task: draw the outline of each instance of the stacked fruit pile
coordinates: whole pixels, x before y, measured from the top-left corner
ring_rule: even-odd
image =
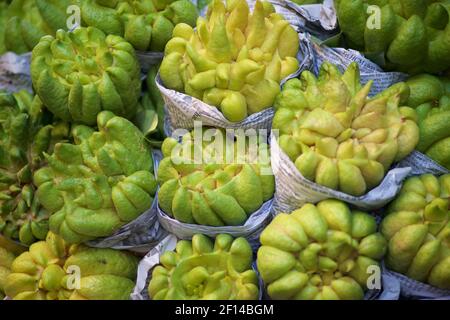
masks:
[[[406,82],[410,89],[411,94],[407,102],[407,104],[416,109],[420,128],[420,141],[417,147],[418,150],[424,153],[443,166],[450,170],[450,132],[449,128],[450,120],[450,81],[444,77],[440,79],[432,75],[427,74],[423,74],[411,78]]]
[[[230,235],[222,234],[217,236],[214,243],[206,236],[198,234],[192,237],[192,241],[181,240],[177,244],[175,252],[167,251],[160,258],[161,265],[154,268],[148,288],[149,296],[155,300],[196,300],[200,299],[207,300],[257,300],[259,295],[258,280],[256,272],[250,268],[253,259],[251,245],[243,238],[233,239]]]
[[[247,116],[271,107],[276,96],[280,90],[280,81],[298,70],[298,62],[296,58],[299,45],[298,34],[282,16],[274,12],[274,8],[267,2],[256,1],[254,12],[250,13],[246,0],[228,1],[226,7],[221,0],[214,0],[209,8],[207,18],[198,18],[195,32],[189,25],[179,23],[174,30],[173,37],[167,44],[160,71],[161,79],[166,87],[190,95],[218,108],[229,121],[236,122],[244,120]]]
[[[30,246],[29,251],[22,253],[11,264],[11,271],[6,280],[4,291],[9,297],[20,300],[119,300],[128,299],[133,288],[136,275],[137,258],[127,253],[111,249],[103,249],[89,248],[82,246],[68,246],[61,238],[50,232],[45,241],[37,242]],[[80,280],[76,278],[71,279],[71,269],[76,271],[81,276]]]
[[[165,45],[171,36],[174,25],[182,22],[193,26],[198,16],[197,9],[190,0],[144,0],[132,1],[76,0],[14,0],[9,4],[0,1],[0,54],[6,51],[21,53],[31,51],[43,36],[48,35],[54,36],[59,29],[67,29],[69,7],[78,6],[81,20],[77,22],[84,26],[93,26],[108,34],[120,36],[124,38],[138,50],[147,51],[163,51]]]
[[[363,88],[360,83],[358,66],[353,62],[342,76],[337,67],[329,63],[323,63],[317,79],[310,71],[303,71],[300,80],[294,79],[286,83],[281,94],[277,96],[274,107],[276,111],[273,122],[273,128],[280,131],[280,145],[283,150],[295,164],[300,173],[306,178],[321,185],[353,195],[360,196],[379,184],[393,163],[406,157],[417,145],[419,138],[419,132],[416,122],[416,112],[408,107],[401,107],[400,98],[408,94],[406,85],[402,84],[391,88],[370,99],[368,97],[372,82],[367,83]]]
[[[428,72],[433,73],[448,70],[450,66],[450,44],[448,40],[450,36],[449,8],[447,1],[434,0],[430,1],[412,0],[336,0],[335,5],[341,30],[348,45],[353,48],[364,52],[370,55],[381,55],[387,69],[394,69],[410,73]]]
[[[352,299],[362,299],[367,288],[367,280],[369,276],[369,268],[378,266],[386,251],[387,243],[385,239],[381,234],[376,232],[377,226],[374,218],[366,213],[349,209],[346,204],[337,200],[323,200],[316,205],[308,204],[290,214],[280,213],[261,234],[261,246],[258,251],[258,269],[267,287],[267,291],[272,299],[327,300]]]
[[[401,191],[396,200],[392,202],[387,211],[388,213],[381,225],[381,232],[389,242],[386,264],[390,269],[404,274],[416,280],[429,283],[434,286],[445,289],[450,289],[450,213],[449,209],[450,193],[450,174],[442,175],[440,179],[428,174],[417,177],[412,177],[405,182]]]
[[[197,12],[209,1],[167,0],[14,0],[0,3],[0,53],[9,50],[17,53],[32,52],[30,71],[34,92],[0,92],[0,298],[61,300],[72,299],[129,299],[140,294],[155,300],[241,299],[254,300],[267,296],[272,299],[356,300],[385,289],[370,290],[371,275],[379,284],[386,268],[395,279],[420,282],[415,286],[449,295],[450,283],[450,174],[430,161],[425,165],[442,174],[410,176],[401,186],[396,175],[397,195],[385,196],[396,189],[383,182],[390,169],[416,149],[450,170],[450,81],[443,75],[419,74],[371,96],[373,79],[363,84],[356,62],[345,68],[327,61],[319,65],[284,83],[284,79],[297,73],[300,34],[269,1],[212,0],[203,18]],[[448,71],[450,65],[448,4],[443,1],[336,0],[339,23],[348,44],[372,56],[384,57],[386,68],[407,71],[411,73]],[[165,112],[172,112],[170,103],[187,94],[219,110],[237,131],[207,127],[175,128],[173,137],[165,137]],[[174,235],[151,241],[171,250],[145,256],[140,268],[151,267],[146,282],[137,284],[138,255],[109,244],[120,238],[142,248],[140,233],[159,233],[157,220]],[[267,118],[267,129],[272,128],[271,150],[263,131],[240,130],[257,127],[249,116],[271,107],[275,112],[272,122]],[[162,62],[151,67],[143,79],[136,51],[164,51]],[[381,6],[381,28],[374,30],[365,28],[369,4]],[[66,32],[67,7],[74,4],[80,6],[81,26]],[[378,212],[360,211],[354,204],[369,208],[366,194],[370,191],[388,204]],[[287,201],[295,209],[282,212],[271,203]],[[275,159],[285,152],[284,163],[272,167],[271,156]],[[288,184],[297,185],[300,180],[303,189],[285,192]],[[162,151],[162,160],[153,159],[153,147]],[[295,203],[298,192],[308,199],[301,204]],[[301,5],[319,1],[293,1]],[[184,121],[197,120],[197,112]]]
[[[196,142],[192,134],[189,133],[182,137],[181,143],[172,138],[167,138],[162,145],[162,149],[164,157],[159,166],[158,177],[161,187],[158,194],[159,207],[167,214],[184,223],[194,223],[213,226],[233,225],[242,225],[250,215],[261,207],[264,202],[272,198],[274,191],[274,179],[271,173],[269,158],[265,163],[251,158],[251,152],[246,149],[247,160],[239,161],[238,157],[243,155],[236,152],[232,158],[227,156],[236,150],[238,142],[233,141],[230,145],[226,145],[223,153],[211,148],[212,144],[203,142],[200,164],[195,163],[196,157],[195,153],[200,147]],[[259,155],[268,154],[268,147],[265,143],[258,146]],[[216,133],[223,137],[225,132],[217,129]],[[247,143],[245,148],[250,148]]]

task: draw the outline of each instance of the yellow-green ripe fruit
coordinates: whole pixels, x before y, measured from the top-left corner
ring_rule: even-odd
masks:
[[[149,297],[154,300],[257,300],[259,296],[259,289],[257,273],[252,269],[253,252],[250,245],[245,238],[233,239],[229,234],[219,234],[214,241],[201,234],[197,234],[192,237],[192,241],[180,240],[177,244],[175,251],[168,251],[162,254],[160,260],[160,265],[154,268],[148,289]]]
[[[388,250],[385,262],[387,267],[392,270],[403,274],[418,281],[424,282],[443,289],[450,289],[450,212],[449,208],[450,184],[450,174],[436,177],[430,174],[412,177],[406,180],[398,196],[389,206],[386,215],[381,224],[381,231],[388,240]]]
[[[34,183],[37,187],[37,197],[42,205],[51,215],[49,222],[50,230],[59,235],[69,244],[78,243],[97,238],[110,236],[123,225],[135,219],[151,207],[156,192],[157,184],[153,173],[153,162],[150,148],[141,132],[131,122],[108,111],[103,111],[98,115],[97,120],[98,131],[83,125],[75,126],[72,131],[74,143],[56,143],[54,154],[45,156],[49,165],[42,168],[34,174]]]
[[[140,69],[133,46],[118,35],[107,35],[98,29],[91,27],[80,27],[72,32],[58,31],[55,37],[49,35],[42,38],[33,50],[31,64],[31,76],[35,91],[49,110],[56,116],[63,120],[90,125],[95,125],[97,116],[101,111],[106,110],[113,112],[119,116],[131,119],[135,115],[141,90]]]
[[[0,91],[0,232],[8,238],[29,245],[36,241],[45,239],[48,229],[48,223],[49,213],[40,205],[39,201],[35,195],[36,189],[32,182],[32,174],[46,163],[44,153],[51,153],[56,142],[62,141],[69,136],[70,126],[66,123],[54,121],[49,113],[44,109],[40,100],[24,90],[13,94]]]
[[[30,246],[29,250],[21,254],[12,262],[10,274],[6,278],[4,286],[6,295],[15,300],[128,300],[135,285],[138,259],[129,253],[122,251],[105,248],[91,248],[81,245],[74,245],[70,246],[50,231],[45,241],[37,242]]]
[[[81,6],[81,16],[84,23],[88,26],[92,26],[97,28],[108,34],[112,34],[121,36],[131,43],[136,50],[145,51],[164,51],[164,47],[171,37],[174,26],[180,23],[185,23],[194,27],[198,14],[195,6],[190,0],[144,0],[130,1],[122,0],[114,1],[92,0],[83,0]]]
[[[438,73],[450,69],[450,36],[449,9],[446,1],[422,1],[400,0],[396,1],[384,0],[335,0],[335,6],[340,28],[348,46],[354,49],[364,52],[369,57],[376,57],[379,62],[381,57],[386,61],[383,66],[387,69],[400,71],[415,74],[423,72],[430,73]]]
[[[374,268],[380,268],[379,262],[385,254],[387,245],[386,239],[377,231],[377,226],[374,217],[366,213],[350,209],[345,203],[338,200],[331,199],[322,201],[315,205],[311,204],[306,204],[290,214],[282,213],[278,214],[270,224],[265,228],[260,237],[261,246],[257,254],[257,262],[258,270],[265,284],[269,296],[275,300],[283,299],[302,300],[362,300],[367,286],[367,281]]]
[[[222,0],[213,0],[208,7],[207,17],[198,17],[195,31],[190,25],[178,24],[173,31],[172,38],[167,44],[160,70],[161,80],[166,87],[189,95],[219,109],[229,122],[239,122],[251,115],[273,106],[274,99],[280,90],[280,81],[297,71],[299,64],[296,57],[299,49],[299,41],[297,31],[279,14],[275,13],[272,5],[265,1],[257,0],[251,13],[246,0],[227,1],[226,5]]]
[[[268,144],[251,145],[247,139],[243,149],[239,149],[240,145],[238,141],[226,141],[232,143],[216,148],[216,141],[195,141],[194,132],[186,134],[180,142],[172,138],[166,138],[162,146],[164,157],[158,167],[158,180],[160,187],[158,194],[158,205],[165,213],[181,222],[212,226],[234,226],[243,225],[250,215],[260,208],[264,202],[270,200],[274,193],[274,177],[271,171]],[[216,135],[225,138],[225,130],[209,129]],[[237,140],[246,137],[237,135]],[[251,159],[252,154],[257,156]]]
[[[1,32],[2,27],[0,27],[0,42],[4,45],[5,51],[11,51],[20,54],[31,51],[43,36],[48,35],[54,36],[57,30],[67,28],[66,23],[68,17],[66,11],[71,4],[75,4],[77,0],[14,0],[6,7],[1,9],[0,15],[4,14],[4,32]],[[1,45],[0,46],[0,53],[2,52]]]
[[[379,185],[392,164],[404,158],[413,151],[419,141],[419,129],[416,123],[417,117],[415,110],[403,105],[409,95],[409,87],[404,83],[398,83],[372,98],[368,98],[372,82],[361,86],[359,69],[357,63],[352,63],[342,75],[336,65],[326,62],[321,65],[318,77],[308,71],[304,71],[299,79],[293,79],[286,82],[281,93],[277,96],[274,104],[275,112],[272,128],[280,131],[279,145],[294,163],[303,177],[320,185],[355,196],[360,196]]]

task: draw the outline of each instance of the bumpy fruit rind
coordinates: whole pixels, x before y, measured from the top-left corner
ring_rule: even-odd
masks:
[[[109,34],[119,35],[132,44],[135,49],[142,51],[163,51],[166,44],[170,39],[175,25],[179,23],[185,23],[194,27],[198,14],[195,6],[190,0],[143,0],[131,1],[121,0],[117,1],[83,0],[81,7],[81,17],[86,25],[95,27]]]
[[[217,150],[215,140],[196,142],[195,131],[185,134],[180,142],[172,138],[166,138],[162,146],[164,158],[160,163],[158,170],[158,180],[160,184],[158,195],[158,205],[167,214],[182,222],[187,223],[214,226],[234,226],[243,225],[250,215],[261,207],[263,203],[273,197],[274,189],[274,178],[271,170],[268,144],[245,143],[240,155],[238,149],[240,143],[233,140],[226,140],[229,144],[222,149]],[[206,134],[211,133],[216,140],[226,139],[225,131],[217,129],[205,129]],[[244,139],[246,137],[237,135]]]
[[[251,14],[246,0],[228,1],[226,5],[220,0],[213,0],[209,6],[207,16],[198,18],[195,31],[190,25],[179,24],[174,28],[172,39],[167,43],[160,71],[161,80],[166,87],[189,95],[219,109],[226,119],[231,122],[240,122],[250,115],[271,107],[280,89],[280,81],[297,71],[299,64],[296,57],[299,46],[298,34],[280,14],[275,13],[272,5],[268,2],[256,1],[254,10]]]
[[[27,246],[36,241],[45,239],[48,229],[48,222],[49,214],[40,204],[35,194],[36,189],[32,182],[32,174],[45,164],[44,153],[51,153],[55,143],[67,138],[71,127],[66,123],[54,121],[45,110],[39,98],[23,90],[13,94],[0,91],[0,232],[9,239],[18,240]]]
[[[389,205],[386,216],[381,223],[381,231],[389,241],[388,250],[385,262],[387,267],[392,270],[403,274],[418,281],[424,282],[443,289],[450,289],[450,199],[450,174],[436,177],[430,174],[412,177],[406,180],[397,198]]]
[[[134,287],[138,261],[136,257],[127,252],[105,248],[91,248],[80,245],[69,246],[58,236],[49,231],[45,241],[37,242],[30,246],[29,250],[17,257],[11,265],[11,273],[6,277],[5,290],[6,295],[15,300],[128,300]]]
[[[325,62],[321,66],[318,78],[308,71],[303,72],[300,79],[292,79],[285,84],[281,93],[277,97],[274,105],[275,111],[272,128],[279,130],[280,136],[278,142],[281,148],[293,162],[303,177],[320,185],[359,197],[380,184],[391,164],[402,159],[413,151],[419,140],[419,129],[416,123],[417,117],[415,110],[401,105],[400,101],[407,99],[409,92],[408,85],[399,82],[371,99],[367,98],[373,81],[361,86],[358,64],[352,62],[343,75],[333,63]]]
[[[420,140],[417,149],[431,158],[443,166],[450,170],[450,82],[448,78],[439,78],[435,76],[427,74],[422,74],[410,78],[406,83],[410,88],[411,94],[407,102],[410,106],[415,108],[417,113],[420,131]]]
[[[385,254],[387,243],[384,237],[376,231],[377,226],[374,218],[366,213],[355,210],[351,211],[347,205],[339,200],[323,200],[316,205],[307,204],[290,214],[281,213],[265,228],[260,237],[261,245],[257,254],[257,262],[258,270],[265,284],[269,296],[273,299],[326,300],[354,300],[363,299],[367,284],[368,278],[379,266],[379,262]]]
[[[37,187],[37,195],[40,202],[49,213],[53,214],[50,218],[50,229],[63,237],[67,243],[78,243],[100,237],[110,236],[123,225],[133,220],[150,208],[154,198],[157,186],[153,171],[153,162],[150,148],[141,132],[131,122],[108,111],[103,111],[97,117],[98,131],[83,125],[75,126],[72,131],[75,140],[75,144],[65,143],[56,144],[54,153],[47,157],[48,165],[35,173],[34,182]]]
[[[163,253],[160,259],[161,265],[154,268],[148,289],[150,298],[156,300],[257,300],[259,295],[258,277],[255,271],[251,268],[253,256],[251,247],[245,238],[233,239],[229,234],[221,234],[217,236],[214,242],[204,235],[198,234],[193,236],[192,241],[182,240],[177,243],[176,250]]]
[[[384,0],[336,0],[335,5],[340,27],[348,45],[357,50],[363,51],[370,56],[383,57],[384,67],[410,73],[437,73],[450,69],[450,32],[449,7],[447,1],[420,1],[400,0],[396,1]]]
[[[58,31],[55,37],[49,35],[42,38],[33,50],[31,65],[31,77],[36,92],[48,109],[59,118],[68,121],[82,123],[88,125],[95,125],[97,116],[102,110],[107,110],[126,118],[132,118],[135,114],[141,89],[140,68],[133,47],[120,36],[112,35],[106,35],[101,31],[92,27],[80,27],[72,32]]]

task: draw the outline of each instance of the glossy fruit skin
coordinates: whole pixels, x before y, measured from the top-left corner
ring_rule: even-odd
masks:
[[[427,74],[420,74],[409,79],[405,83],[410,87],[411,95],[407,103],[416,109],[418,116],[420,132],[420,140],[416,149],[427,155],[435,161],[450,170],[450,91],[449,80],[443,77],[441,78]]]
[[[154,0],[147,0],[129,1],[121,0],[112,2],[99,0],[83,0],[81,7],[81,15],[83,20],[86,25],[95,27],[109,34],[119,35],[132,44],[136,50],[145,51],[164,51],[164,46],[171,37],[174,26],[179,23],[184,23],[194,26],[198,15],[196,7],[191,1],[185,0],[170,0],[166,1]]]
[[[32,182],[32,174],[45,164],[44,153],[52,153],[55,143],[68,138],[70,127],[66,122],[54,121],[51,116],[44,108],[39,98],[23,90],[13,94],[0,91],[0,231],[4,236],[27,245],[39,240],[44,240],[48,230],[48,222],[49,214],[40,204],[35,194],[36,189]]]
[[[254,9],[251,13],[246,0],[228,1],[225,5],[222,0],[213,0],[209,6],[207,16],[198,18],[195,31],[190,25],[180,24],[174,28],[172,38],[166,45],[164,58],[161,65],[160,72],[161,79],[165,87],[194,97],[218,109],[229,122],[239,122],[253,114],[272,107],[275,97],[279,93],[281,81],[297,71],[299,64],[296,57],[299,49],[299,41],[297,31],[279,14],[275,13],[273,6],[267,1],[256,1]]]
[[[197,234],[192,237],[192,241],[180,240],[177,244],[175,251],[167,251],[161,255],[160,264],[154,268],[148,289],[149,295],[152,300],[257,300],[259,296],[258,276],[251,266],[253,258],[252,250],[250,245],[245,238],[233,239],[229,234],[221,234],[216,237],[214,242],[203,234]]]
[[[58,31],[55,37],[49,35],[42,38],[33,50],[31,64],[31,76],[36,93],[51,112],[60,119],[95,126],[97,115],[104,110],[112,111],[120,117],[131,118],[135,115],[141,88],[140,69],[133,47],[120,36],[106,35],[98,29],[91,27],[80,27],[72,32]]]
[[[162,146],[164,158],[159,164],[158,173],[158,181],[160,185],[158,196],[159,207],[168,215],[182,222],[186,223],[213,226],[234,226],[243,225],[250,215],[259,209],[264,203],[272,198],[274,193],[274,178],[270,166],[269,152],[267,144],[256,145],[255,153],[262,158],[249,159],[242,161],[237,158],[237,151],[232,158],[226,158],[228,152],[237,150],[238,144],[233,141],[225,150],[222,155],[215,155],[214,142],[203,141],[197,142],[193,132],[185,135],[180,142],[172,138],[166,138]],[[225,130],[211,129],[214,134],[225,138]],[[249,156],[252,152],[246,144],[245,155]],[[194,152],[202,148],[197,154]],[[266,160],[262,157],[267,154]]]
[[[138,260],[136,257],[127,252],[105,248],[91,248],[81,245],[68,245],[61,237],[49,232],[45,241],[36,242],[25,252],[20,255],[12,262],[11,273],[7,276],[5,284],[5,294],[15,300],[128,300],[135,284]]]
[[[97,116],[98,131],[83,125],[75,126],[72,131],[74,143],[56,143],[54,154],[46,157],[48,164],[34,174],[34,184],[38,187],[37,195],[41,204],[51,215],[49,222],[50,230],[59,235],[68,243],[79,243],[97,238],[110,236],[123,225],[133,220],[151,207],[155,195],[157,184],[153,174],[153,162],[150,148],[138,128],[126,119],[119,117],[108,111],[103,111]]]
[[[351,63],[343,75],[334,64],[326,62],[321,65],[318,77],[308,71],[304,71],[299,79],[293,79],[286,82],[281,93],[277,97],[274,104],[275,112],[272,129],[280,130],[278,144],[295,165],[303,177],[320,185],[355,196],[361,196],[379,185],[393,163],[401,160],[413,151],[419,140],[419,129],[416,123],[417,116],[415,111],[401,103],[409,97],[409,87],[404,83],[398,83],[372,98],[368,98],[372,82],[361,85],[358,64]]]
[[[261,246],[258,250],[257,257],[258,270],[264,282],[270,299],[315,300],[358,300],[363,299],[370,273],[369,268],[380,268],[379,264],[386,251],[387,243],[384,237],[376,231],[377,227],[374,217],[366,213],[355,210],[351,211],[345,203],[338,200],[330,199],[322,201],[315,205],[311,204],[306,204],[290,214],[280,213],[274,219],[263,231],[260,236]]]
[[[381,231],[389,241],[388,250],[385,262],[387,267],[392,270],[403,274],[418,281],[424,282],[443,289],[450,289],[450,213],[449,206],[450,184],[450,174],[436,177],[430,174],[412,177],[406,180],[397,198],[389,205],[386,215],[381,224]]]
[[[449,7],[445,1],[417,1],[401,0],[397,1],[389,0],[336,0],[335,5],[340,26],[346,42],[349,47],[363,52],[370,57],[372,56],[385,59],[384,68],[415,74],[424,72],[429,73],[437,73],[448,70],[450,66],[450,41]]]
[[[0,42],[4,43],[5,51],[11,51],[20,54],[31,51],[43,36],[48,35],[55,35],[58,29],[66,29],[67,7],[76,2],[76,0],[13,0],[5,9],[5,28],[8,32],[1,34]]]

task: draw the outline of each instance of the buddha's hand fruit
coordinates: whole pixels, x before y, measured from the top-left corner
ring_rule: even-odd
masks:
[[[258,249],[257,260],[258,270],[266,286],[269,296],[273,299],[328,300],[351,300],[362,299],[367,286],[368,277],[373,273],[373,268],[379,267],[379,262],[385,254],[387,244],[385,238],[381,234],[376,232],[377,227],[375,219],[367,213],[356,211],[351,211],[345,203],[337,200],[323,200],[316,205],[308,204],[288,215],[284,213],[277,215],[261,234],[260,239],[262,246]]]
[[[90,248],[82,245],[68,245],[61,239],[50,231],[45,241],[37,242],[30,246],[29,251],[23,253],[12,262],[11,273],[7,276],[5,284],[5,294],[14,300],[128,300],[135,285],[135,281],[138,261],[136,257],[124,251],[109,249]]]
[[[415,108],[418,114],[420,133],[420,140],[417,149],[424,153],[443,166],[450,170],[450,81],[446,78],[440,78],[427,74],[423,74],[410,78],[406,83],[410,88],[411,94],[408,101],[408,105]]]
[[[66,28],[67,15],[66,11],[69,5],[74,4],[76,0],[13,0],[4,10],[6,22],[4,36],[0,40],[4,44],[6,51],[11,51],[20,54],[31,51],[43,36],[48,35],[55,35],[57,30]]]
[[[83,125],[75,126],[72,131],[75,140],[75,144],[63,143],[56,144],[54,154],[47,157],[48,165],[35,173],[34,182],[37,187],[37,195],[40,202],[49,213],[53,214],[50,218],[50,229],[61,236],[69,243],[78,243],[100,237],[110,236],[123,225],[135,219],[151,206],[156,190],[157,184],[153,174],[153,162],[150,148],[147,144],[143,135],[131,122],[108,111],[103,111],[97,116],[98,131]]]
[[[274,178],[270,166],[269,150],[267,144],[251,144],[247,141],[244,149],[239,149],[240,143],[232,141],[223,149],[213,149],[218,144],[214,142],[196,141],[195,132],[184,135],[181,143],[172,138],[167,138],[162,145],[162,149],[164,157],[159,166],[158,173],[158,178],[160,185],[158,196],[159,207],[167,214],[182,222],[213,226],[232,226],[243,225],[249,216],[261,207],[263,203],[273,197],[274,189]],[[216,129],[209,129],[218,139],[225,138],[225,131]],[[257,155],[254,159],[249,157],[253,154]],[[245,154],[238,154],[241,150]]]
[[[112,34],[121,36],[131,43],[135,49],[143,51],[163,51],[168,40],[170,40],[174,26],[179,23],[185,23],[194,27],[198,14],[195,6],[190,0],[139,0],[135,1],[121,0],[115,1],[93,0],[83,0],[81,7],[81,17],[86,25],[95,27],[108,34]]]
[[[403,83],[396,84],[371,99],[367,98],[372,84],[371,80],[364,87],[360,83],[360,76],[357,63],[352,63],[342,76],[336,65],[326,62],[321,66],[318,78],[308,71],[303,71],[300,80],[296,79],[289,80],[284,86],[283,90],[277,97],[274,106],[276,110],[272,127],[279,130],[280,136],[278,142],[281,148],[295,164],[300,173],[307,179],[315,182],[320,185],[355,196],[361,196],[379,184],[393,163],[402,159],[412,152],[419,141],[419,129],[416,123],[416,113],[412,108],[401,106],[400,102],[409,96],[408,86]]]
[[[24,90],[13,94],[0,91],[0,232],[8,238],[19,241],[27,245],[39,240],[45,239],[48,229],[48,220],[49,214],[40,204],[35,194],[36,189],[32,182],[32,174],[45,164],[44,153],[51,153],[55,143],[64,139],[69,135],[69,125],[61,122],[51,121],[51,117],[44,109],[38,97],[33,98],[31,94]]]
[[[167,251],[161,255],[160,265],[154,268],[148,289],[149,297],[154,300],[257,300],[259,296],[259,289],[257,273],[252,269],[253,252],[250,245],[245,238],[233,239],[229,234],[221,234],[217,236],[214,243],[207,237],[200,234],[193,235],[192,241],[182,240],[178,242],[175,251]]]
[[[201,17],[197,19],[196,30],[185,24],[179,24],[174,28],[172,38],[167,44],[160,70],[161,80],[166,87],[192,96],[220,109],[225,118],[233,123],[244,120],[247,116],[261,111],[272,106],[276,95],[280,92],[280,81],[298,70],[298,64],[296,57],[299,46],[299,39],[296,31],[282,16],[276,13],[270,2],[256,1],[254,11],[250,13],[246,0],[227,1],[226,5],[220,0],[214,0],[210,4],[206,18]]]
[[[348,45],[353,48],[372,55],[382,55],[386,61],[386,68],[412,73],[417,73],[421,72],[434,73],[447,70],[450,66],[450,36],[449,7],[446,1],[377,0],[336,0],[335,4],[340,27]]]
[[[389,241],[388,250],[385,262],[387,267],[392,270],[403,274],[418,281],[425,282],[443,289],[450,289],[450,201],[450,174],[443,175],[439,178],[429,174],[412,177],[406,180],[397,198],[389,205],[386,216],[381,223],[381,232]]]
[[[41,99],[51,112],[63,120],[81,123],[88,125],[94,125],[98,114],[103,110],[108,110],[121,117],[132,118],[135,114],[141,89],[140,68],[133,47],[120,36],[112,35],[106,35],[98,29],[91,27],[86,28],[82,27],[69,33],[59,29],[55,36],[44,36],[32,51],[31,74],[34,88]]]
[[[0,299],[4,299],[5,295],[5,289],[4,291],[7,276],[10,274],[11,270],[11,266],[15,258],[15,255],[11,252],[5,248],[0,245]]]

